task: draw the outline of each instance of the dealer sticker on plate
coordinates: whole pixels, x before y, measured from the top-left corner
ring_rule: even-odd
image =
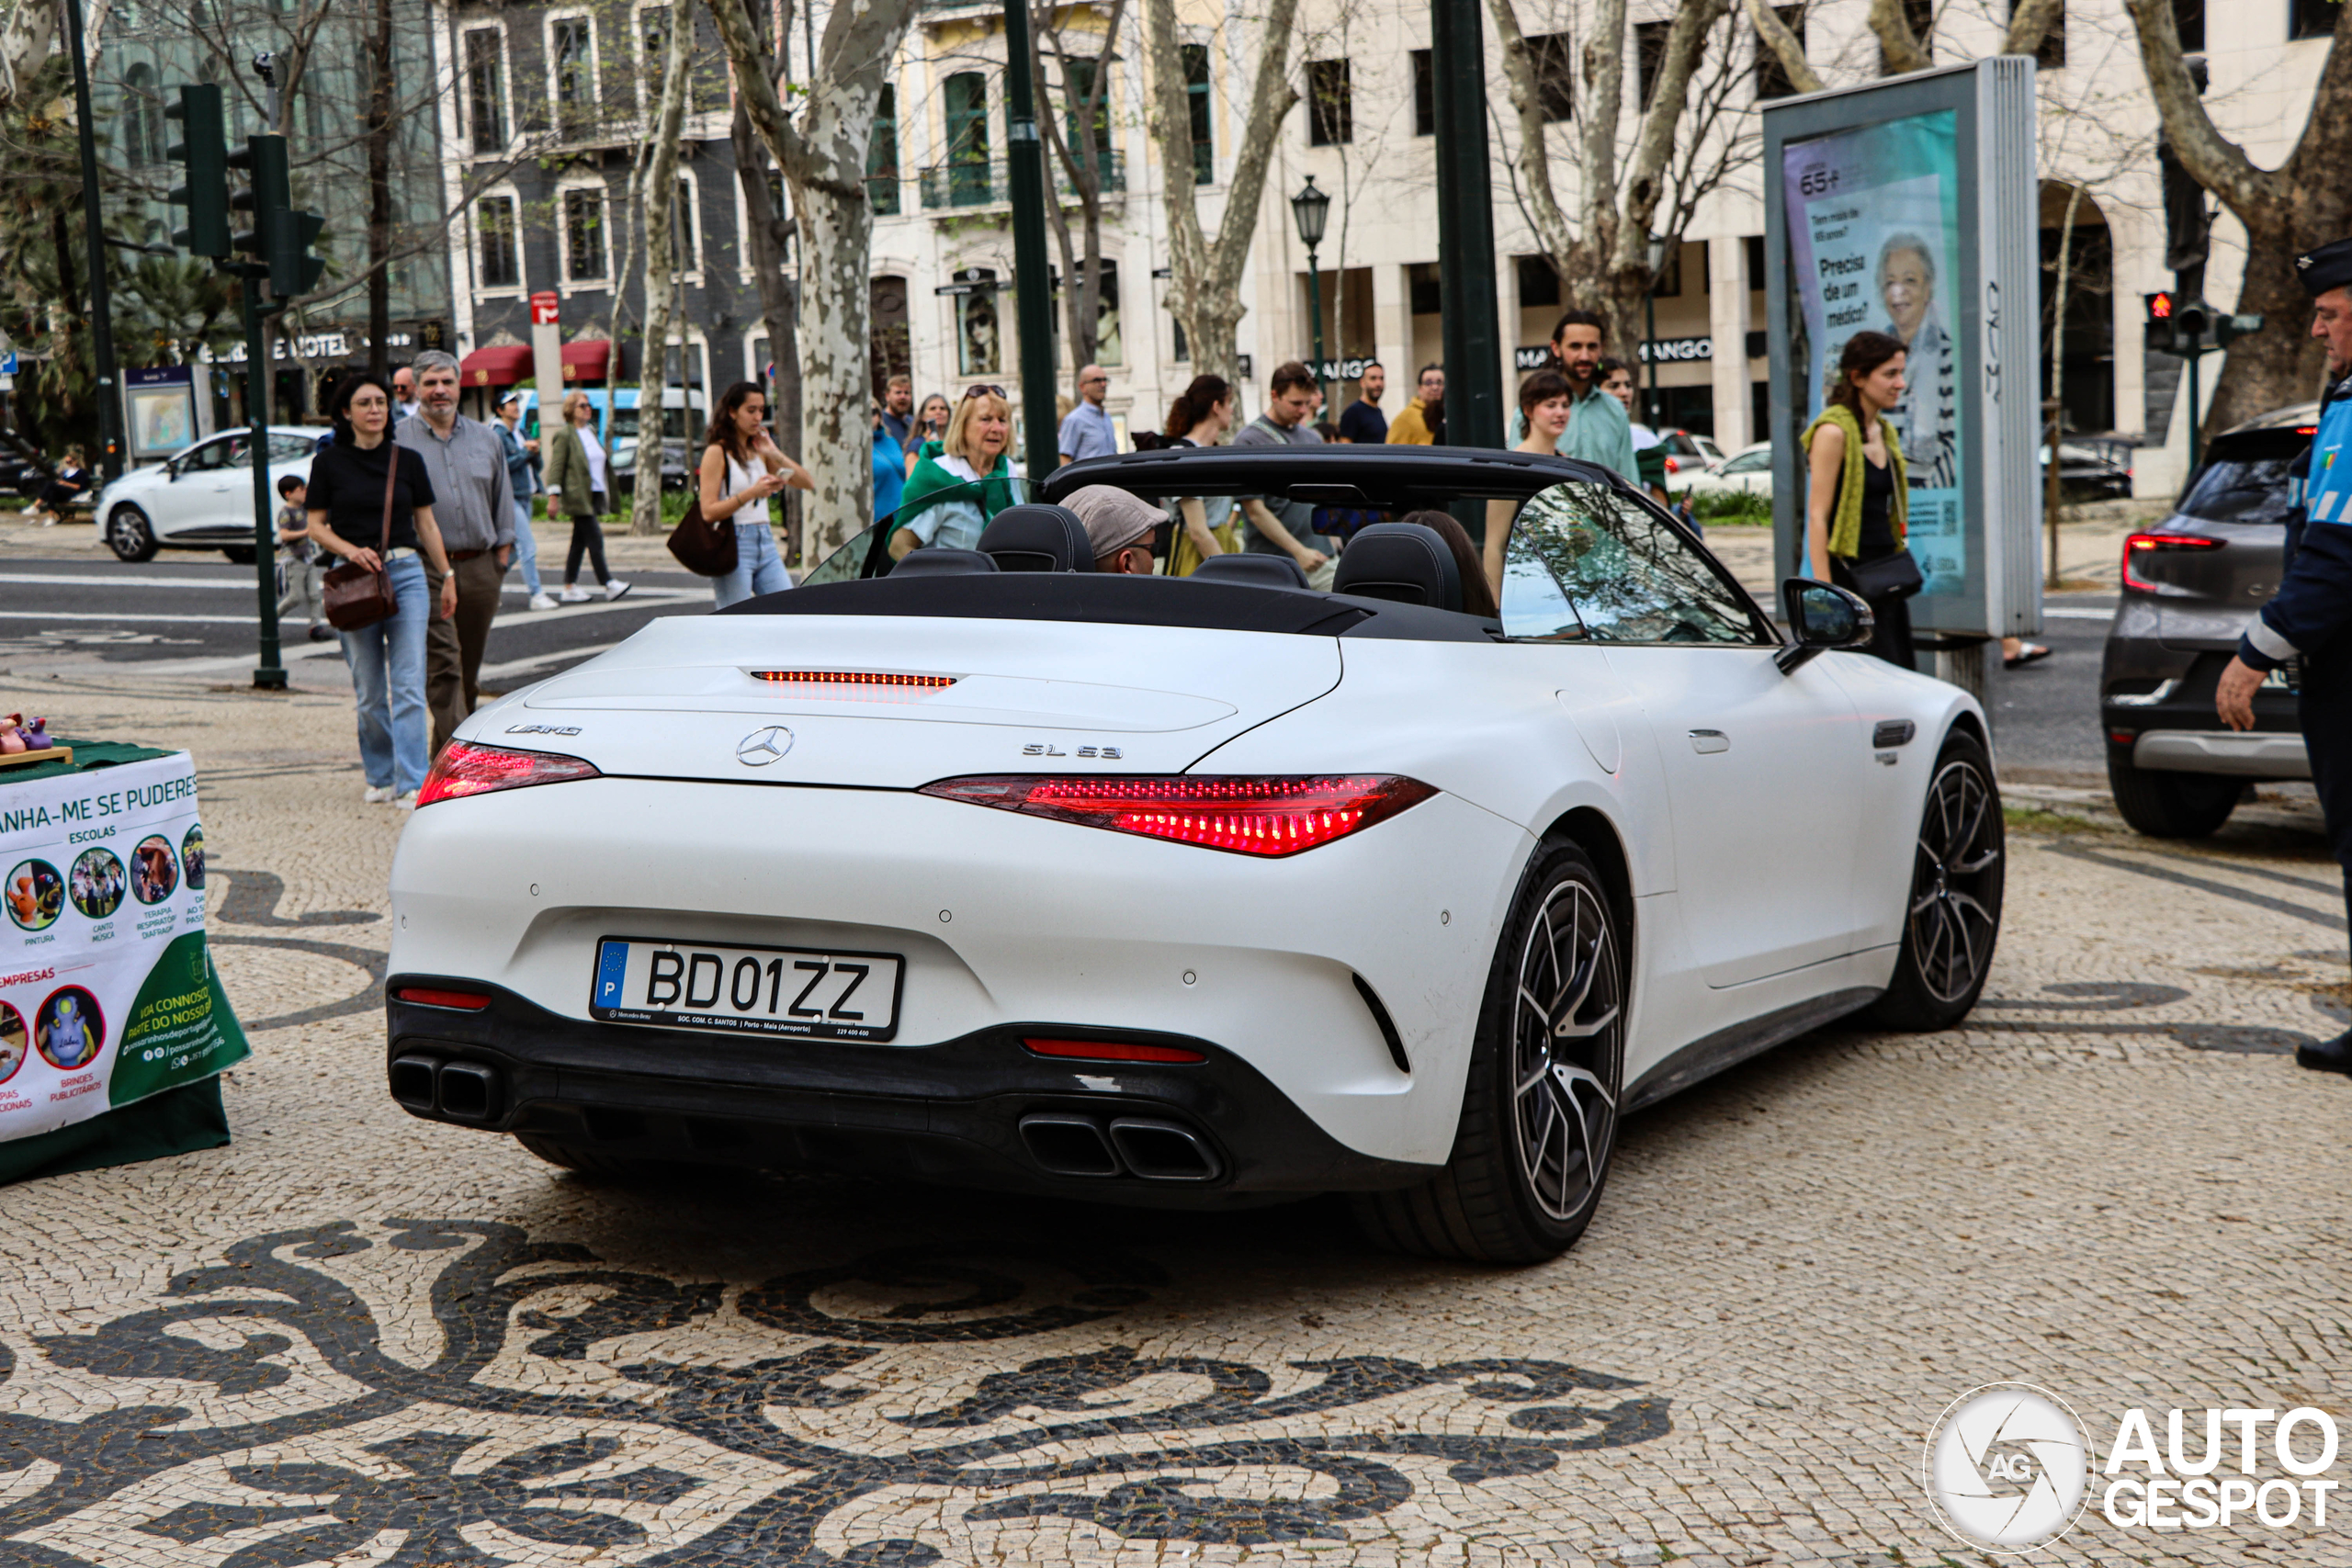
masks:
[[[894,1036],[904,962],[899,955],[665,942],[616,937],[600,940],[592,987],[590,1015],[598,1021],[743,1033],[886,1042]]]

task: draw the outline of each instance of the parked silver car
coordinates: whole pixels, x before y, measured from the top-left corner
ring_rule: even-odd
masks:
[[[2202,837],[2226,822],[2248,783],[2311,777],[2296,713],[2297,662],[2273,672],[2255,699],[2256,728],[2241,734],[2223,728],[2213,707],[2216,685],[2249,619],[2276,590],[2284,568],[2285,527],[2292,504],[2289,470],[2316,431],[2317,405],[2307,402],[2276,411],[2214,436],[2172,513],[2154,527],[2129,536],[2123,552],[2120,598],[2105,648],[2100,689],[2109,780],[2120,812],[2135,829],[2156,837]]]

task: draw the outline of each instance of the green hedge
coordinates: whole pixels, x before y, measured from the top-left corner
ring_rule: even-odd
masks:
[[[1770,525],[1772,520],[1772,507],[1770,496],[1740,491],[1695,491],[1690,492],[1694,513],[1702,522],[1738,525]]]

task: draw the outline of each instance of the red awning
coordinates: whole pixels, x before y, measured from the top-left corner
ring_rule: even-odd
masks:
[[[466,355],[460,363],[461,386],[469,387],[506,386],[529,378],[533,371],[532,351],[527,345],[512,344],[481,348]]]
[[[564,344],[561,348],[562,375],[566,383],[580,381],[601,381],[607,380],[610,345],[607,340],[585,340]]]

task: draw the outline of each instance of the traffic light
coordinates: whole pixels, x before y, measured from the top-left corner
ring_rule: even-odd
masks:
[[[270,232],[269,259],[271,293],[282,299],[291,299],[314,288],[325,270],[325,259],[311,253],[326,224],[323,216],[305,210],[289,209],[280,213]]]
[[[2168,290],[2143,294],[2144,308],[2143,343],[2145,351],[2168,355],[2174,353],[2175,336],[2174,318],[2177,303],[2175,294]]]
[[[230,235],[230,251],[250,261],[231,264],[228,270],[244,275],[256,267],[266,270],[268,253],[268,232],[271,207],[265,197],[266,177],[265,164],[271,161],[265,151],[266,143],[277,142],[278,191],[286,190],[282,139],[253,135],[244,147],[227,154],[226,163],[231,171],[241,172],[247,183],[243,188],[232,187],[227,203],[233,211],[251,214],[250,226]]]
[[[216,85],[187,85],[178,87],[178,102],[166,107],[164,116],[181,123],[182,141],[168,148],[167,157],[185,166],[184,183],[169,191],[167,200],[188,210],[188,226],[174,232],[173,243],[199,256],[220,258],[230,254],[227,177],[228,166],[221,88]]]

